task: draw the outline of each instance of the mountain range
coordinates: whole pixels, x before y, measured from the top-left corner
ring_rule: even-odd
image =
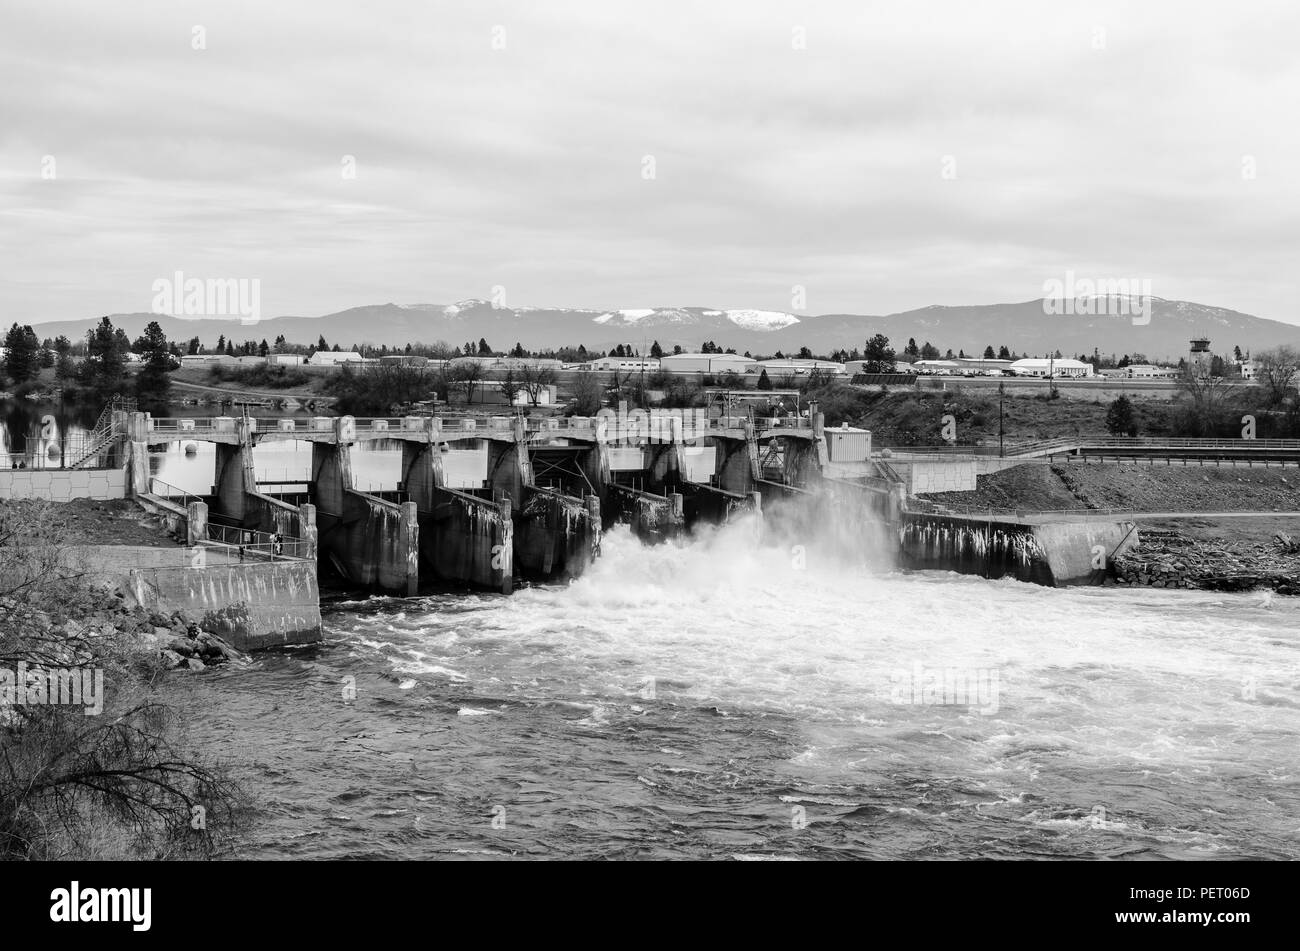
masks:
[[[1058,349],[1064,354],[1143,354],[1151,360],[1176,359],[1187,352],[1189,339],[1208,337],[1213,351],[1229,355],[1235,345],[1251,352],[1280,344],[1300,344],[1299,326],[1198,303],[1151,298],[1146,322],[1125,316],[1051,315],[1043,300],[972,306],[935,306],[880,316],[849,314],[798,315],[777,311],[675,307],[610,310],[498,307],[477,298],[448,305],[387,303],[361,306],[317,317],[281,316],[246,325],[236,318],[183,318],[148,313],[114,314],[109,318],[134,340],[151,320],[158,320],[169,339],[183,341],[197,335],[210,348],[221,333],[237,341],[284,338],[292,343],[313,344],[323,335],[328,343],[342,346],[446,342],[454,346],[485,339],[496,350],[509,350],[516,342],[531,350],[583,345],[590,351],[606,351],[622,343],[644,353],[655,340],[665,350],[696,351],[705,341],[755,355],[794,354],[803,346],[818,354],[863,347],[866,338],[882,332],[900,352],[910,339],[973,356],[1004,345],[1021,354],[1044,355]],[[76,340],[98,323],[99,318],[43,322],[35,327],[41,338],[62,334]]]

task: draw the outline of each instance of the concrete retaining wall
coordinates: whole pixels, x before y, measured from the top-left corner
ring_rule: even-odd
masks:
[[[964,459],[942,460],[920,460],[908,464],[908,489],[910,494],[920,494],[936,492],[971,491],[977,489],[977,477],[1024,464],[1043,464],[1036,460],[1031,460],[991,456],[972,456]],[[902,456],[888,461],[897,467],[906,463],[906,456]]]
[[[188,619],[221,636],[241,650],[249,651],[284,645],[313,643],[322,640],[321,620],[315,561],[296,560],[196,567],[131,568],[128,573],[127,586],[137,602],[147,608],[168,612],[181,610]]]
[[[1097,520],[1032,524],[1010,520],[991,520],[905,512],[899,534],[901,563],[906,567],[917,569],[946,570],[992,578],[1009,577],[1050,586],[1100,584],[1106,579],[1112,559],[1138,541],[1133,522]]]
[[[121,469],[66,469],[26,469],[22,470],[0,469],[0,499],[35,499],[64,502],[76,499],[110,500],[127,498],[127,473]]]

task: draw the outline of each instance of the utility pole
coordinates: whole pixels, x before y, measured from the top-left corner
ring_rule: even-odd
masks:
[[[1004,399],[1004,389],[1005,385],[1003,381],[999,381],[999,457],[1004,456],[1004,417],[1003,413]]]

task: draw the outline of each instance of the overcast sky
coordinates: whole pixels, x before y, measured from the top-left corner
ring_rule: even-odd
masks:
[[[1299,273],[1300,5],[1293,2],[990,3],[728,2],[250,2],[10,3],[0,31],[0,316],[27,322],[149,310],[154,279],[172,276],[260,279],[263,316],[318,315],[365,303],[448,303],[505,288],[506,304],[603,308],[687,305],[792,310],[792,286],[806,287],[806,313],[886,313],[923,306],[1029,300],[1071,268],[1078,277],[1150,279],[1153,293],[1300,323],[1295,282]],[[344,177],[344,156],[355,157],[355,178]]]

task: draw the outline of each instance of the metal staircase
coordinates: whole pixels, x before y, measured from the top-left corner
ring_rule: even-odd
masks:
[[[70,439],[66,449],[65,468],[74,469],[93,467],[102,452],[110,448],[124,431],[122,427],[115,424],[119,413],[128,413],[136,411],[136,403],[135,399],[115,398],[102,411],[93,430],[88,433]]]

